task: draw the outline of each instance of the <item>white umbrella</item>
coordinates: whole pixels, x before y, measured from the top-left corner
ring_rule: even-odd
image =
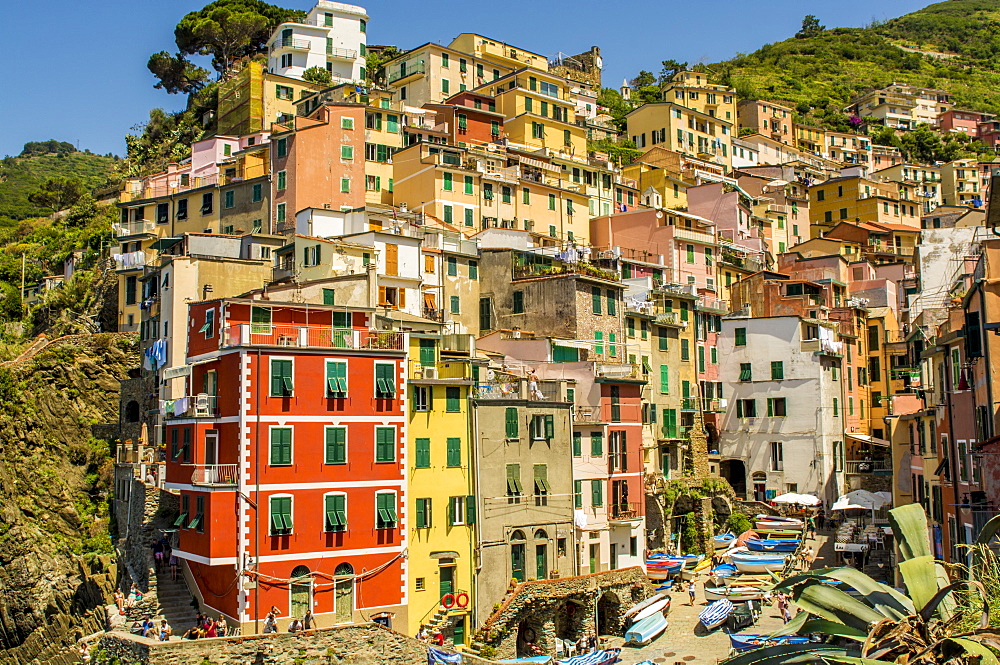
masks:
[[[790,184],[788,181],[777,179],[779,180],[774,180],[767,183],[767,186],[772,187],[782,187],[787,186]]]
[[[812,495],[789,492],[778,496],[770,500],[776,503],[793,504],[809,506],[814,506],[819,504],[820,500],[816,497]]]
[[[884,491],[880,491],[873,493],[884,500],[884,505],[892,506],[892,497],[891,493]]]
[[[884,497],[877,495],[865,490],[856,490],[839,497],[831,508],[833,510],[863,509],[868,510],[874,510],[879,508],[887,503]]]

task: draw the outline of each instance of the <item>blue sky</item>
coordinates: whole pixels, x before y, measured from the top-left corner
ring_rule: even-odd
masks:
[[[615,0],[598,2],[594,0],[531,2],[520,0],[489,3],[451,0],[394,2],[375,0],[363,3],[370,15],[368,42],[409,48],[429,41],[447,43],[460,32],[478,32],[549,56],[560,51],[572,55],[600,45],[605,64],[604,84],[615,87],[642,69],[658,70],[661,59],[713,62],[793,35],[806,12],[814,12],[826,27],[854,27],[903,14],[929,4],[931,0],[847,0],[811,5],[795,0],[773,0],[763,3],[729,0],[711,2]],[[43,7],[21,0],[0,0],[0,25],[4,26],[7,63],[0,71],[0,155],[19,153],[25,141],[55,139],[68,141],[98,153],[124,154],[124,134],[147,117],[149,108],[181,109],[185,100],[153,88],[154,79],[145,67],[150,53],[173,49],[173,27],[186,12],[202,7],[209,0],[54,0]],[[305,10],[315,3],[309,0],[286,0],[286,5]]]

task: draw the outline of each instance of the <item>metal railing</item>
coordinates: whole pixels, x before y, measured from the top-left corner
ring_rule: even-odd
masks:
[[[323,348],[402,351],[406,349],[405,333],[393,331],[358,329],[336,329],[328,327],[308,326],[289,326],[258,324],[239,324],[224,328],[220,341],[220,348],[239,346],[265,346],[303,348]]]
[[[891,472],[891,467],[890,463],[880,460],[875,461],[869,460],[847,460],[845,463],[845,469],[846,473],[857,474],[864,474],[884,472]]]
[[[165,402],[163,409],[164,418],[213,417],[218,415],[217,404],[217,396],[205,393],[201,393]]]
[[[119,223],[114,225],[115,234],[117,238],[121,238],[136,235],[156,233],[156,222],[149,220],[139,220],[123,224]]]
[[[637,379],[642,377],[640,365],[635,363],[595,363],[594,368],[595,376],[600,378],[615,379]]]
[[[602,422],[601,417],[601,410],[600,406],[587,406],[581,405],[579,406],[575,406],[573,412],[573,418],[575,423],[597,423]]]
[[[628,521],[641,519],[640,506],[639,502],[618,502],[610,504],[608,508],[609,518],[612,520],[617,520]]]
[[[326,54],[334,58],[349,60],[355,60],[358,54],[357,50],[335,47],[331,45],[326,47]]]
[[[119,271],[126,270],[137,270],[145,267],[147,263],[147,254],[141,250],[113,256],[115,256],[115,269]]]
[[[405,63],[405,67],[398,67],[395,72],[391,73],[387,76],[387,82],[390,83],[418,74],[424,74],[426,70],[425,62],[423,60],[409,63]]]
[[[304,50],[310,50],[311,46],[310,40],[296,39],[289,37],[276,39],[271,45],[270,50],[273,51],[281,49]]]
[[[663,325],[679,325],[680,323],[678,312],[662,312],[657,314],[654,320],[656,324]]]
[[[238,464],[218,464],[216,465],[195,465],[192,471],[191,482],[192,485],[218,486],[234,486],[238,484],[239,471],[238,470]]]

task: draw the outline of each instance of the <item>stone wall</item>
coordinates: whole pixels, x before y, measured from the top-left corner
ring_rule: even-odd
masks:
[[[94,665],[109,665],[116,659],[123,665],[200,665],[207,662],[216,665],[302,665],[336,663],[356,665],[425,665],[427,661],[427,647],[424,643],[374,624],[316,630],[293,634],[289,633],[162,643],[122,633],[109,633],[101,638],[95,651]],[[485,665],[489,662],[466,653],[462,661],[469,665]]]
[[[852,491],[860,489],[866,490],[874,493],[880,491],[892,492],[892,475],[858,474],[846,474],[846,481],[847,486],[846,491]]]
[[[116,494],[114,502],[118,528],[118,538],[117,547],[121,572],[120,588],[127,590],[134,581],[144,591],[149,591],[149,574],[153,566],[152,545],[162,534],[161,529],[170,527],[170,517],[177,514],[179,497],[167,491],[146,483],[135,476],[136,472],[131,464],[116,464]]]
[[[556,654],[555,638],[574,641],[588,632],[622,635],[624,631],[622,616],[632,606],[654,594],[654,590],[640,567],[633,567],[575,577],[527,582],[518,585],[501,606],[484,624],[479,641],[495,648],[498,658],[515,658],[527,642],[531,642],[549,654]]]

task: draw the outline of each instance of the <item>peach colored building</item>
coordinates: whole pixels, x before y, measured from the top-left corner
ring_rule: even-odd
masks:
[[[792,108],[764,100],[748,100],[741,100],[737,106],[737,115],[740,130],[747,128],[787,145],[792,145],[795,141],[793,126],[793,118],[794,112]]]

